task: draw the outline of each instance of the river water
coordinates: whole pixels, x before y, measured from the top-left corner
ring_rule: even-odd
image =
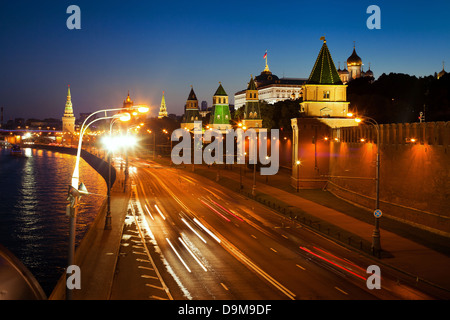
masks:
[[[51,151],[27,148],[23,149],[22,157],[10,155],[10,149],[0,148],[0,243],[10,251],[31,271],[46,293],[48,297],[67,266],[69,218],[65,214],[67,203],[67,193],[75,162],[75,156]],[[107,191],[106,183],[98,173],[81,158],[80,165],[80,179],[86,186],[89,192],[98,195],[87,195],[82,197],[77,219],[76,241],[77,245],[85,234],[106,197]]]

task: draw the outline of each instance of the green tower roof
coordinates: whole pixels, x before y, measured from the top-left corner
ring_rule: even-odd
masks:
[[[324,42],[316,61],[313,69],[307,82],[309,84],[330,84],[337,85],[342,83],[333,61],[325,40]]]
[[[228,96],[225,91],[221,84],[220,84],[214,95],[215,96]]]

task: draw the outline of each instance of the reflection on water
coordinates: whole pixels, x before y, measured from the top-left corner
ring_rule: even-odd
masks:
[[[6,247],[18,257],[30,270],[41,284],[47,295],[50,294],[56,282],[63,273],[66,265],[68,240],[68,227],[69,221],[65,214],[67,194],[75,162],[75,156],[50,151],[25,148],[22,157],[11,156],[8,149],[0,149],[0,243]],[[89,195],[83,197],[77,218],[77,245],[85,233],[105,198],[104,196]],[[80,163],[80,179],[86,186],[89,192],[102,195],[107,195],[106,182],[83,159]]]

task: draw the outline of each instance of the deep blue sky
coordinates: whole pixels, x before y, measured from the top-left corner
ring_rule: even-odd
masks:
[[[135,103],[150,104],[157,114],[164,89],[169,113],[181,114],[192,84],[200,102],[205,99],[211,106],[212,98],[220,80],[232,102],[234,93],[246,87],[251,74],[258,75],[264,68],[263,54],[267,49],[270,70],[278,76],[308,78],[322,43],[319,39],[324,34],[336,66],[340,60],[342,66],[350,55],[355,41],[358,55],[362,58],[366,71],[369,61],[376,78],[383,73],[397,72],[420,76],[426,76],[441,71],[443,59],[450,71],[450,1],[300,1],[224,1],[135,1],[86,1],[78,0],[38,1],[0,0],[0,106],[4,107],[4,121],[17,117],[32,118],[61,117],[64,111],[67,85],[71,84],[72,98],[75,115],[109,107],[120,107],[128,91]],[[366,26],[367,6],[377,4],[381,10],[381,30],[369,30]],[[75,4],[81,8],[81,30],[67,30],[67,6]]]

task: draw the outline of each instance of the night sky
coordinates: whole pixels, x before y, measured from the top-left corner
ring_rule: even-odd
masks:
[[[325,36],[335,64],[343,66],[352,52],[353,41],[367,71],[369,62],[376,78],[383,73],[404,73],[426,77],[442,70],[442,61],[446,61],[446,70],[450,71],[450,1],[261,1],[137,1],[133,0],[123,1],[36,1],[0,0],[0,106],[4,108],[4,122],[17,117],[30,118],[59,118],[63,115],[68,83],[70,84],[75,115],[111,107],[120,107],[128,92],[135,103],[151,105],[154,115],[158,113],[163,89],[169,113],[181,114],[192,84],[200,102],[205,99],[211,107],[213,94],[221,81],[233,104],[233,94],[246,87],[251,74],[258,75],[264,68],[263,55],[267,49],[269,69],[278,77],[308,78],[322,44],[320,37]],[[377,4],[381,10],[381,30],[369,30],[366,26],[367,6]],[[66,27],[67,7],[74,4],[81,8],[81,30],[70,30]]]

